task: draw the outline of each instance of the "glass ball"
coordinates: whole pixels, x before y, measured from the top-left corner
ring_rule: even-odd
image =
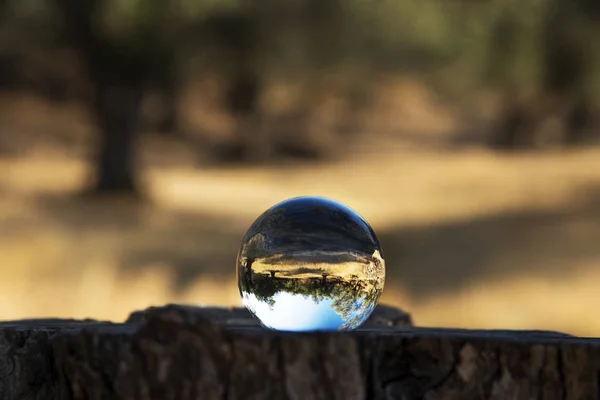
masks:
[[[282,202],[265,211],[250,227],[243,240],[237,258],[237,280],[243,304],[268,329],[288,331],[346,331],[355,329],[365,322],[376,307],[383,289],[385,277],[385,262],[380,244],[370,225],[357,213],[341,203],[323,197],[297,197]]]

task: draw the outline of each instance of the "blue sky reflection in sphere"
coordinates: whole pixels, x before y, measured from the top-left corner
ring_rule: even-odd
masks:
[[[243,240],[237,259],[237,270],[238,284],[244,305],[268,328],[289,331],[319,331],[353,330],[360,326],[372,313],[382,293],[385,277],[385,265],[383,253],[377,237],[367,222],[357,213],[341,203],[321,197],[297,197],[280,203],[265,211],[250,227]]]

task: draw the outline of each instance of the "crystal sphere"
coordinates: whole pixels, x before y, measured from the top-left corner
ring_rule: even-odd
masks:
[[[246,233],[237,257],[237,280],[243,303],[264,327],[275,330],[294,331],[345,331],[355,329],[365,322],[377,305],[383,289],[385,277],[385,266],[383,253],[377,237],[368,223],[357,213],[345,205],[327,198],[306,196],[289,199],[277,204],[260,215]]]

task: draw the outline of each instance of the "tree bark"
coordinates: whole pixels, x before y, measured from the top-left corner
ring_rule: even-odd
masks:
[[[600,339],[580,338],[553,332],[529,331],[482,331],[410,327],[409,315],[382,305],[359,331],[343,333],[290,333],[270,331],[258,327],[246,310],[165,306],[134,313],[127,322],[120,324],[93,321],[33,320],[0,323],[0,399],[351,399],[597,399],[600,395]]]

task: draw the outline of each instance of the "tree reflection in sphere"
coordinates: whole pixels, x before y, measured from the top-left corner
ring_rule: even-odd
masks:
[[[383,253],[377,237],[367,222],[357,213],[341,203],[321,197],[298,197],[281,202],[263,213],[250,227],[243,240],[237,259],[237,270],[238,284],[244,305],[258,318],[263,326],[272,329],[290,331],[344,331],[356,329],[369,317],[379,300],[383,289],[385,277],[385,266]]]

